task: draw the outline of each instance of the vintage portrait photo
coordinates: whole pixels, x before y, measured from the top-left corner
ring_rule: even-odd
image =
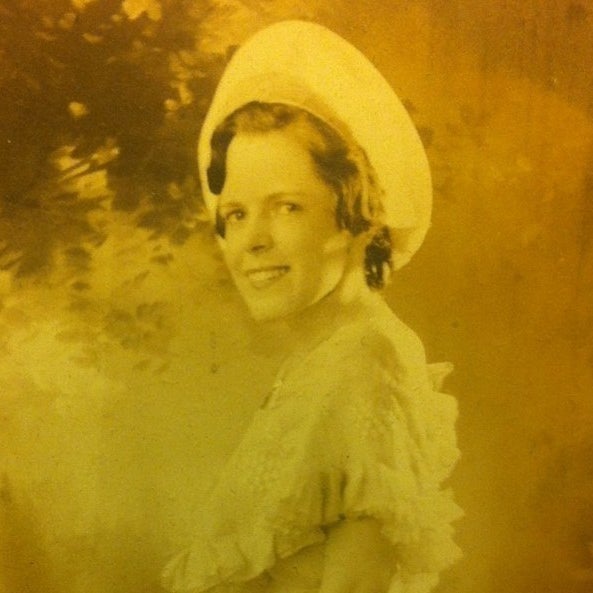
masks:
[[[593,5],[584,0],[471,1],[467,0],[0,0],[0,593],[587,593],[593,589],[593,46]]]

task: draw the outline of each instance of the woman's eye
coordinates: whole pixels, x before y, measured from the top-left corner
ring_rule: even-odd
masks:
[[[235,209],[229,211],[224,214],[224,218],[225,222],[229,223],[233,223],[238,222],[244,219],[246,214],[243,210],[239,209]]]
[[[278,205],[278,212],[281,214],[287,214],[295,212],[302,210],[302,208],[299,204],[292,202],[283,202]]]

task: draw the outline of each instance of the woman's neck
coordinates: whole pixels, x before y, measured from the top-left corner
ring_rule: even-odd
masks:
[[[295,352],[307,352],[336,332],[339,328],[358,320],[365,319],[387,306],[380,295],[370,290],[366,282],[363,271],[358,269],[344,275],[342,280],[334,290],[312,305],[287,318],[283,322],[288,331]]]

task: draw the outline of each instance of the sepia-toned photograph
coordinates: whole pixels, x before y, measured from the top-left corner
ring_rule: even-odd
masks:
[[[593,7],[589,0],[359,0],[0,0],[0,593],[589,593],[593,588]]]

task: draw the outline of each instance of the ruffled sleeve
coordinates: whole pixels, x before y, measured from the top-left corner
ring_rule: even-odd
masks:
[[[395,546],[397,552],[394,560],[401,591],[429,591],[435,583],[435,576],[459,557],[460,553],[452,538],[452,522],[462,515],[449,490],[442,488],[442,483],[450,474],[459,456],[454,428],[457,415],[457,407],[454,398],[439,391],[443,377],[452,369],[449,364],[426,365],[422,346],[411,330],[395,342],[381,333],[369,333],[356,343],[351,336],[341,336],[349,345],[336,344],[325,360],[321,356],[308,370],[314,374],[316,364],[321,363],[330,378],[321,392],[317,423],[308,436],[308,449],[303,450],[302,464],[313,468],[317,475],[309,475],[310,481],[302,485],[301,507],[315,510],[309,515],[325,525],[344,518],[374,517],[380,521],[384,533]],[[335,376],[332,367],[336,362],[340,372]],[[342,351],[339,361],[335,361],[335,351]]]
[[[438,391],[438,379],[450,368],[445,365],[426,366],[422,346],[413,334],[404,332],[395,339],[381,331],[360,333],[341,332],[315,351],[280,380],[266,405],[258,414],[220,479],[207,510],[208,517],[191,548],[172,562],[165,571],[164,585],[173,592],[203,591],[219,583],[239,583],[262,577],[276,562],[325,539],[328,528],[342,520],[369,517],[378,519],[387,538],[394,544],[394,579],[389,593],[425,593],[434,586],[438,573],[459,557],[459,551],[452,539],[451,522],[461,515],[449,492],[441,488],[442,481],[449,475],[458,457],[454,428],[456,416],[455,400]]]

